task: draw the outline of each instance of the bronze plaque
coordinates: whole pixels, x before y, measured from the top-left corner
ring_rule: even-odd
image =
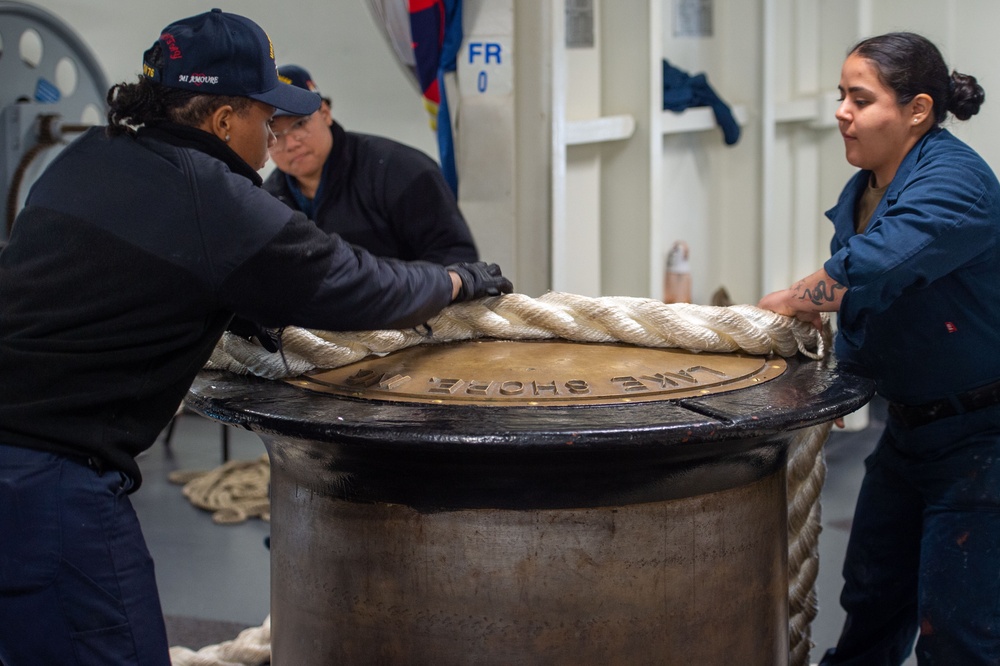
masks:
[[[381,356],[373,356],[336,369],[320,371],[285,381],[310,390],[363,399],[444,404],[478,404],[494,406],[548,406],[582,404],[617,404],[694,397],[746,388],[780,376],[787,366],[782,358],[729,353],[697,353],[680,350],[638,347],[622,344],[580,343],[565,341],[508,341],[488,340],[420,345]]]

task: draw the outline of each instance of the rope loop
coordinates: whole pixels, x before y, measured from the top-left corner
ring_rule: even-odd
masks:
[[[432,332],[431,336],[415,329],[339,332],[286,328],[282,340],[285,359],[233,334],[224,334],[205,367],[275,379],[295,376],[319,369],[332,369],[358,361],[372,354],[383,354],[417,345],[487,338],[506,340],[562,339],[579,342],[600,343],[618,342],[648,347],[677,348],[697,352],[743,352],[755,355],[776,354],[787,358],[799,353],[816,360],[826,357],[830,345],[825,325],[822,332],[803,321],[749,305],[705,306],[682,303],[667,304],[651,299],[627,297],[588,297],[562,292],[550,292],[536,299],[518,293],[450,305],[425,324]]]

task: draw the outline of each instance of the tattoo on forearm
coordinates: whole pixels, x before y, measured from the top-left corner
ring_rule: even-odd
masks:
[[[807,300],[816,306],[820,306],[826,303],[834,302],[836,298],[836,291],[845,289],[846,288],[842,285],[832,280],[828,287],[826,280],[819,280],[813,289],[806,288],[804,282],[797,285],[795,290],[798,294],[799,300]]]

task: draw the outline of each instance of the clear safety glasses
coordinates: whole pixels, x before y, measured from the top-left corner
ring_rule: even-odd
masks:
[[[272,131],[276,139],[276,144],[270,149],[274,152],[279,152],[285,149],[288,136],[298,141],[302,141],[310,135],[310,123],[317,112],[312,114],[301,117],[294,122],[285,130],[278,132]]]

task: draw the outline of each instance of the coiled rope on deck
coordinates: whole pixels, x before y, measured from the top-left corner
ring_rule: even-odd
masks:
[[[248,628],[238,634],[235,639],[204,647],[196,651],[180,646],[171,647],[169,651],[172,666],[265,666],[271,662],[271,645],[270,616],[267,616],[261,626]]]
[[[339,333],[292,328],[285,329],[282,339],[284,358],[230,333],[222,337],[206,367],[275,379],[340,367],[377,353],[387,353],[420,344],[487,338],[521,340],[558,338],[581,342],[621,342],[639,346],[673,348],[702,352],[743,352],[756,355],[776,354],[787,358],[798,353],[817,360],[827,356],[831,332],[827,318],[822,332],[803,322],[748,305],[704,306],[627,297],[590,298],[561,292],[549,292],[536,300],[518,293],[449,306],[426,324],[432,334],[399,330]],[[794,431],[789,448],[787,466],[790,666],[807,666],[812,643],[810,625],[817,612],[815,584],[818,573],[818,539],[821,528],[819,499],[826,472],[822,449],[832,426],[828,423]],[[270,616],[258,627],[245,630],[234,640],[192,651],[182,647],[171,647],[172,666],[263,666],[270,662]],[[218,476],[211,476],[198,491],[191,491],[205,509],[218,510],[209,489],[226,485]]]
[[[270,479],[269,458],[265,455],[255,460],[232,460],[212,470],[176,470],[167,476],[169,481],[183,486],[182,492],[194,506],[212,512],[212,520],[218,524],[234,524],[243,522],[252,517],[257,517],[269,522],[270,510],[268,491]]]

